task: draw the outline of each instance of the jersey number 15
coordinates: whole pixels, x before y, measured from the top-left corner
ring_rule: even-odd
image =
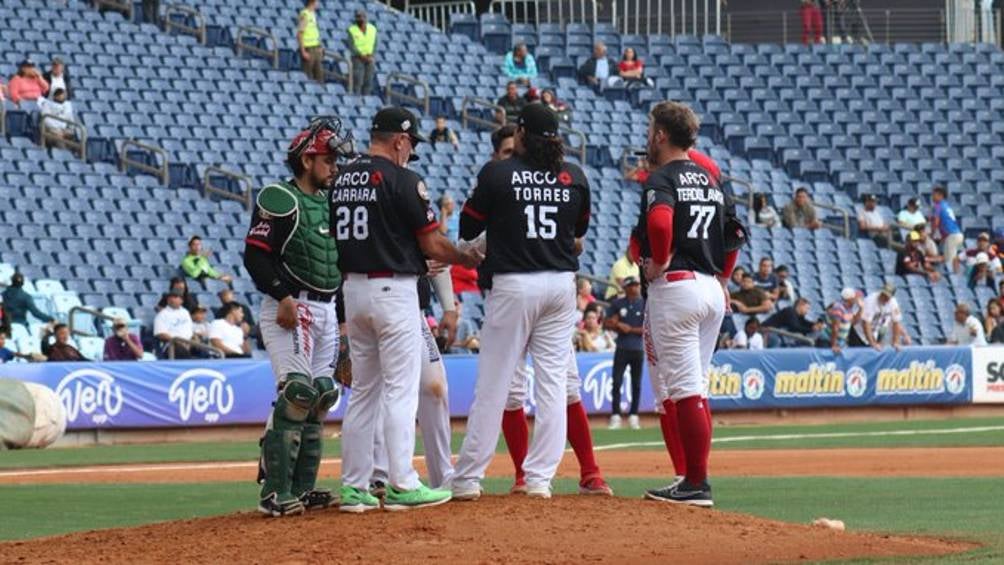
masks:
[[[364,240],[368,238],[368,209],[364,206],[360,206],[353,208],[343,206],[336,209],[336,228],[335,232],[336,240],[342,241],[351,239],[360,240]]]
[[[553,217],[558,211],[558,206],[535,206],[531,204],[526,206],[524,210],[527,220],[526,239],[544,239],[546,240],[555,239],[557,230],[557,224]]]

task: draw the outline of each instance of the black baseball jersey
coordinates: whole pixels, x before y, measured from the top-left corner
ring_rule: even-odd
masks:
[[[640,216],[633,233],[640,245],[642,257],[651,258],[651,249],[648,237],[647,215],[655,206],[664,205],[673,209],[673,236],[672,257],[668,270],[688,270],[717,276],[723,272],[726,253],[724,243],[724,226],[729,218],[736,218],[735,206],[732,197],[719,188],[715,180],[701,167],[689,159],[670,162],[652,173],[644,184],[641,197]]]
[[[405,274],[424,274],[427,270],[424,256],[418,245],[417,236],[435,230],[438,225],[435,214],[431,207],[425,183],[419,175],[382,157],[363,156],[340,171],[330,192],[330,233],[338,242],[340,270],[345,273],[364,273],[387,272]]]
[[[486,250],[483,271],[488,274],[551,271],[577,271],[579,264],[574,250],[576,238],[584,236],[588,228],[590,217],[590,189],[584,173],[574,164],[564,163],[558,173],[536,170],[517,156],[505,160],[488,162],[481,170],[471,196],[465,204],[461,221],[461,237],[470,240],[477,236],[483,227],[486,231]]]

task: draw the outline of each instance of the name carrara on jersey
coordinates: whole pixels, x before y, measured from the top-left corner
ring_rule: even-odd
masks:
[[[522,170],[524,171],[513,171],[511,181],[512,190],[516,201],[543,202],[571,202],[571,189],[560,185],[559,184],[559,177],[550,172]],[[560,186],[541,186],[543,185],[558,185]]]
[[[338,176],[331,191],[330,198],[332,202],[374,202],[378,201],[376,185],[381,184],[373,178],[370,171],[345,172]]]

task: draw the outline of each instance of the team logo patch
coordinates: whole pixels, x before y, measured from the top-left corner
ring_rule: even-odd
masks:
[[[271,224],[266,221],[261,221],[253,227],[252,227],[248,234],[249,237],[255,237],[268,238],[270,234],[271,228]]]
[[[411,123],[410,120],[406,120],[401,123],[401,130],[404,132],[408,131],[411,127]]]
[[[567,186],[571,185],[572,181],[572,176],[566,171],[562,171],[558,176],[558,180],[562,185]]]
[[[376,171],[371,174],[370,179],[370,183],[374,186],[379,186],[382,182],[382,175],[380,171]]]
[[[429,202],[430,198],[426,184],[421,180],[417,182],[416,188],[417,192],[421,199]]]
[[[427,212],[427,221],[432,222],[435,220],[435,214],[432,209],[428,209]]]
[[[859,398],[863,396],[867,389],[867,374],[865,370],[860,367],[854,366],[847,373],[846,388],[848,395],[854,398]]]
[[[648,206],[652,206],[654,204],[656,196],[654,190],[649,190],[646,197],[647,199]]]
[[[757,400],[761,398],[765,389],[765,378],[762,372],[756,369],[748,369],[743,375],[742,387],[744,396],[750,400]]]

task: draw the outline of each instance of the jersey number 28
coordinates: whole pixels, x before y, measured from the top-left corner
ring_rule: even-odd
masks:
[[[535,206],[531,204],[526,206],[524,210],[527,220],[527,224],[526,239],[555,239],[557,231],[557,225],[553,215],[558,213],[558,206]]]
[[[353,208],[343,206],[336,209],[336,240],[342,241],[351,239],[364,240],[368,238],[368,209],[364,206],[360,206]]]
[[[716,206],[709,206],[695,205],[690,207],[690,217],[696,217],[687,233],[687,237],[693,239],[708,239],[708,231],[716,213]]]

